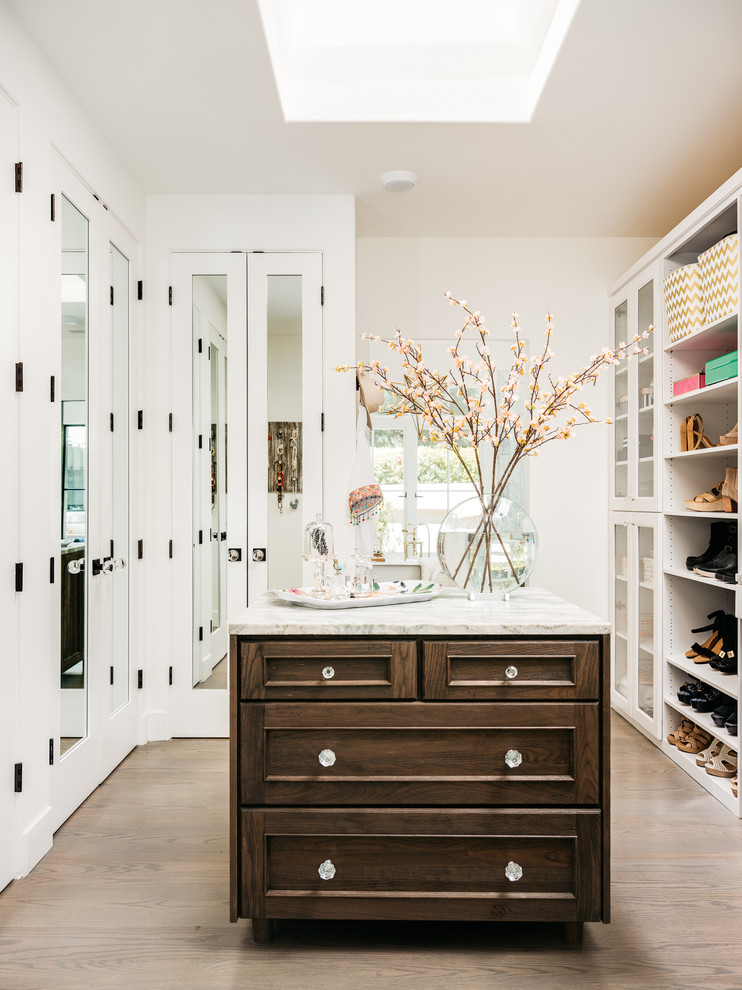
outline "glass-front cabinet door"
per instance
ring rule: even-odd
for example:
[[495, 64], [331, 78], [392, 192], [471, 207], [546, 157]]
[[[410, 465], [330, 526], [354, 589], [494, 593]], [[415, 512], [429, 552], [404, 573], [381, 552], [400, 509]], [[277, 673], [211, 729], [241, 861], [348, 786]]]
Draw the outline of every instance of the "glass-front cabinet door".
[[647, 735], [659, 739], [661, 671], [660, 606], [660, 576], [655, 565], [660, 559], [659, 553], [660, 515], [646, 513], [617, 513], [614, 519], [613, 533], [614, 573], [613, 588], [613, 634], [611, 690], [613, 707], [626, 716]]
[[[613, 343], [616, 347], [626, 344], [629, 357], [616, 366], [614, 381], [613, 415], [614, 427], [613, 507], [621, 509], [659, 510], [660, 447], [658, 440], [659, 421], [655, 401], [655, 380], [660, 367], [656, 364], [658, 344], [655, 333], [636, 343], [635, 338], [654, 325], [659, 316], [658, 297], [658, 281], [652, 269], [643, 273], [612, 299]], [[646, 354], [632, 355], [636, 346], [647, 350]]]

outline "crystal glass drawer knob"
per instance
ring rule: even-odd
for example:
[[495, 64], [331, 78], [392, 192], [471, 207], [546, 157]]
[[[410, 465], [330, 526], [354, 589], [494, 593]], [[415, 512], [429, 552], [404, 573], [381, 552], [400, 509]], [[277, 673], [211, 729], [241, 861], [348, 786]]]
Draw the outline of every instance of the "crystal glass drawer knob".
[[505, 757], [505, 761], [508, 767], [513, 768], [520, 766], [523, 761], [522, 754], [516, 750], [512, 749], [507, 751]]
[[336, 754], [330, 749], [323, 749], [319, 754], [318, 759], [321, 766], [326, 767], [334, 765], [336, 761]]
[[513, 679], [517, 677], [518, 673], [518, 669], [513, 665], [509, 665], [505, 671], [506, 677], [509, 679]]
[[323, 862], [318, 868], [319, 877], [324, 880], [329, 880], [333, 879], [336, 873], [336, 870], [333, 863], [328, 859]]
[[331, 666], [325, 666], [322, 671], [322, 675], [324, 679], [332, 679], [335, 675], [335, 669]]
[[523, 875], [523, 870], [520, 865], [510, 860], [505, 869], [505, 874], [508, 880], [512, 882], [520, 880]]

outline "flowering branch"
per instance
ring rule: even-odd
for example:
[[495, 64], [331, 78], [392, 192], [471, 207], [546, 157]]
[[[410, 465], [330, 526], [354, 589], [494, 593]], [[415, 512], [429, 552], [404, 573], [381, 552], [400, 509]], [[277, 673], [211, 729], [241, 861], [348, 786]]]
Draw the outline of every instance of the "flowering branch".
[[[364, 364], [336, 366], [336, 371], [349, 371], [351, 367], [372, 373], [380, 387], [397, 401], [387, 411], [396, 416], [410, 414], [427, 427], [431, 441], [447, 445], [462, 465], [482, 504], [483, 531], [478, 540], [490, 544], [492, 515], [519, 460], [526, 455], [537, 456], [540, 448], [550, 441], [571, 438], [576, 427], [596, 422], [610, 425], [611, 419], [598, 420], [578, 394], [587, 386], [596, 384], [602, 371], [629, 356], [649, 353], [642, 343], [654, 330], [653, 326], [613, 349], [606, 347], [590, 357], [581, 371], [554, 379], [546, 369], [554, 356], [550, 346], [553, 333], [553, 316], [547, 313], [544, 347], [529, 359], [520, 332], [517, 313], [512, 313], [513, 357], [504, 384], [498, 387], [496, 377], [497, 366], [488, 346], [489, 331], [481, 314], [446, 291], [445, 295], [453, 307], [460, 306], [466, 314], [463, 326], [455, 332], [456, 341], [449, 348], [452, 367], [444, 373], [427, 367], [420, 346], [397, 330], [391, 339], [364, 333], [361, 339], [382, 342], [401, 356], [403, 375], [401, 383], [390, 380], [390, 371], [377, 360]], [[486, 481], [478, 447], [489, 444], [493, 453], [491, 479]], [[513, 448], [497, 480], [497, 452], [506, 440], [513, 440]], [[464, 448], [474, 448], [474, 465], [463, 456]], [[521, 391], [525, 393], [523, 416], [516, 410]]]

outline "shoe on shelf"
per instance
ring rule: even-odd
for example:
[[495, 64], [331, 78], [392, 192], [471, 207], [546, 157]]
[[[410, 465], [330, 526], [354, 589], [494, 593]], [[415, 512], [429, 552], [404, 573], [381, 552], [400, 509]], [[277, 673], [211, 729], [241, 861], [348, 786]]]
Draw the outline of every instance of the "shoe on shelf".
[[667, 735], [666, 739], [670, 745], [676, 746], [680, 739], [685, 740], [695, 727], [695, 723], [686, 718], [682, 718], [681, 723], [675, 731]]
[[719, 755], [723, 744], [715, 738], [710, 745], [696, 756], [696, 764], [699, 766], [705, 766], [705, 764], [715, 756]]
[[691, 571], [697, 566], [705, 564], [715, 558], [720, 550], [727, 545], [736, 548], [737, 544], [737, 523], [719, 520], [710, 522], [710, 531], [708, 548], [701, 554], [686, 557], [686, 568]]
[[677, 691], [678, 701], [682, 704], [686, 705], [690, 704], [697, 691], [702, 688], [703, 684], [699, 681], [685, 681]]
[[738, 775], [735, 775], [731, 782], [731, 787], [734, 797], [738, 797]]
[[681, 450], [693, 450], [705, 448], [711, 448], [717, 446], [705, 435], [703, 421], [701, 414], [695, 413], [685, 418], [681, 424]]
[[733, 700], [726, 698], [711, 714], [711, 718], [716, 726], [723, 727], [732, 714], [736, 712], [737, 705]]
[[710, 661], [710, 667], [718, 671], [723, 674], [732, 675], [737, 673], [738, 669], [738, 663], [735, 653], [730, 651], [724, 656], [720, 653], [718, 659]]
[[693, 709], [698, 712], [711, 712], [720, 705], [725, 695], [717, 689], [709, 686], [702, 691], [694, 695], [691, 702]]
[[705, 767], [706, 772], [713, 776], [725, 778], [732, 778], [736, 776], [738, 761], [737, 752], [733, 750], [727, 744], [723, 744], [719, 752], [710, 758]]
[[738, 424], [735, 424], [732, 430], [720, 437], [719, 444], [720, 446], [727, 445], [734, 445], [738, 443]]
[[738, 505], [738, 468], [727, 468], [726, 473], [721, 492], [725, 506], [724, 511], [729, 512], [736, 512]]
[[724, 482], [719, 482], [708, 491], [700, 493], [693, 498], [684, 500], [685, 508], [693, 511], [708, 512], [715, 512], [732, 511], [731, 506], [727, 511], [725, 500], [722, 494], [722, 489]]
[[[727, 664], [731, 664], [731, 658], [735, 658], [737, 646], [737, 620], [735, 616], [722, 611], [720, 615], [716, 615], [714, 621], [717, 631], [715, 638], [710, 647], [705, 644], [700, 645], [694, 643], [692, 649], [697, 654], [693, 659], [695, 663], [704, 663], [710, 660], [715, 669], [725, 669]], [[723, 661], [723, 667], [716, 667], [716, 664]]]
[[736, 706], [734, 711], [725, 723], [726, 732], [733, 736], [737, 736], [738, 732], [738, 710]]
[[701, 727], [696, 725], [692, 731], [686, 735], [685, 739], [676, 741], [676, 746], [678, 750], [695, 756], [709, 747], [713, 740], [713, 736]]
[[717, 570], [714, 576], [716, 580], [731, 584], [737, 584], [737, 569], [734, 565], [729, 567]]
[[736, 548], [726, 545], [718, 552], [716, 556], [706, 563], [696, 565], [693, 569], [694, 573], [706, 578], [715, 578], [719, 571], [728, 571], [736, 575], [738, 561]]
[[[694, 659], [700, 656], [703, 649], [710, 649], [720, 641], [721, 637], [721, 620], [725, 613], [723, 610], [716, 610], [708, 615], [707, 618], [714, 620], [708, 625], [691, 629], [692, 633], [711, 631], [711, 636], [701, 645], [695, 643], [684, 655], [689, 659]], [[705, 662], [703, 659], [697, 662]]]

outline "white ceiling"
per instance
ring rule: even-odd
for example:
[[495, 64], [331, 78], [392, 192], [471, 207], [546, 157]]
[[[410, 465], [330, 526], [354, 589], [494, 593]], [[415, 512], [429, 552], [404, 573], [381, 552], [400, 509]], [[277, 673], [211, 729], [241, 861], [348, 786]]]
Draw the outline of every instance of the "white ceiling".
[[[255, 0], [2, 0], [14, 9], [62, 77], [148, 193], [353, 194], [357, 200], [358, 236], [661, 236], [742, 165], [742, 57], [742, 1], [733, 0], [582, 0], [530, 124], [286, 124], [282, 114]], [[410, 194], [387, 194], [378, 181], [383, 171], [413, 169], [421, 178]]]

